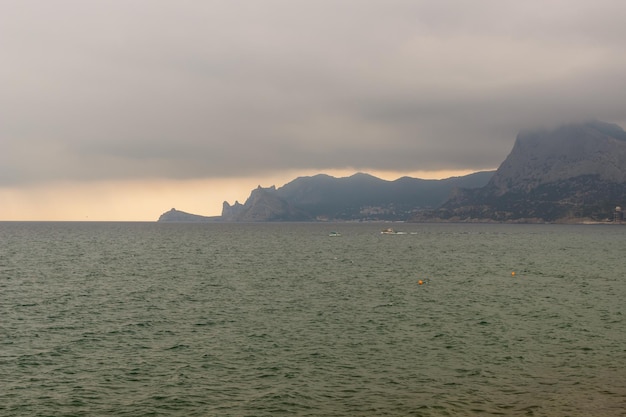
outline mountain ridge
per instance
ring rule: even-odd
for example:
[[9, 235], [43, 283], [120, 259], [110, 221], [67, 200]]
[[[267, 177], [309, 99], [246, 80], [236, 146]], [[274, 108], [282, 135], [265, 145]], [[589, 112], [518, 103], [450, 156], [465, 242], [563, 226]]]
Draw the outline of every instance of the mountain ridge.
[[[404, 221], [417, 209], [434, 208], [441, 205], [456, 186], [469, 188], [485, 185], [495, 171], [482, 171], [464, 176], [452, 177], [440, 180], [432, 180], [404, 177], [391, 181], [378, 178], [370, 174], [360, 172], [348, 177], [336, 178], [326, 174], [317, 174], [313, 176], [299, 177], [278, 188], [274, 186], [264, 188], [260, 186], [253, 190], [243, 205], [236, 200], [232, 205], [224, 200], [221, 216], [211, 217], [211, 221], [241, 222], [282, 221], [339, 221], [372, 220]], [[158, 221], [187, 221], [184, 216], [176, 216], [172, 213], [164, 213]], [[189, 221], [201, 221], [203, 216], [189, 217]]]
[[[426, 222], [434, 221], [463, 222], [603, 222], [623, 217], [618, 206], [626, 205], [626, 133], [619, 125], [594, 120], [586, 122], [565, 124], [551, 129], [533, 129], [519, 131], [511, 151], [496, 171], [487, 171], [439, 180], [430, 180], [402, 177], [392, 181], [385, 180], [360, 172], [349, 177], [335, 178], [325, 174], [297, 178], [279, 188], [274, 187], [254, 189], [244, 204], [224, 202], [220, 221], [399, 221]], [[200, 221], [194, 217], [175, 216], [171, 213], [164, 221], [178, 218]]]
[[616, 207], [626, 202], [626, 133], [618, 125], [595, 121], [567, 124], [553, 129], [527, 130], [519, 132], [511, 152], [502, 163], [486, 186], [472, 190], [459, 190], [436, 211], [420, 213], [410, 221], [498, 221], [521, 222], [594, 222], [610, 220], [615, 214]]

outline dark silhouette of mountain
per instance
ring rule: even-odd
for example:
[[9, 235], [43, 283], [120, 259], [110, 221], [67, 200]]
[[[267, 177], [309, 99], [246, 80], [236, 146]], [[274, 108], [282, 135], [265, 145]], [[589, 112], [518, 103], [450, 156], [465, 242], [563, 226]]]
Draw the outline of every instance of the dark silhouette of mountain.
[[[368, 174], [359, 173], [347, 178], [337, 178], [323, 174], [307, 177], [300, 177], [277, 189], [273, 186], [268, 188], [259, 187], [252, 192], [244, 204], [237, 202], [231, 205], [227, 202], [223, 203], [222, 216], [217, 218], [222, 221], [247, 222], [278, 221], [386, 220], [403, 221], [407, 219], [417, 210], [437, 207], [442, 204], [454, 189], [459, 187], [472, 188], [484, 186], [493, 175], [493, 171], [439, 180], [427, 180], [405, 177], [392, 181], [383, 180]], [[203, 217], [176, 211], [172, 211], [162, 215], [159, 221], [202, 221]], [[215, 221], [215, 217], [208, 217], [206, 221]]]
[[474, 190], [460, 189], [436, 211], [418, 213], [410, 220], [415, 221], [449, 220], [458, 221], [568, 222], [589, 220], [600, 221], [612, 218], [616, 207], [626, 203], [626, 132], [617, 125], [596, 121], [565, 125], [552, 130], [521, 131], [518, 136], [511, 152], [486, 186]]
[[234, 206], [230, 206], [227, 202], [224, 202], [223, 207], [222, 217], [224, 221], [257, 222], [264, 221], [306, 221], [311, 220], [311, 216], [307, 213], [297, 208], [290, 202], [278, 195], [274, 186], [267, 188], [259, 187], [252, 191], [250, 196], [243, 205], [236, 202]]
[[163, 214], [158, 221], [298, 221], [321, 220], [375, 220], [557, 222], [601, 221], [613, 218], [617, 206], [626, 204], [626, 132], [617, 125], [596, 121], [582, 123], [565, 125], [552, 130], [528, 130], [519, 133], [511, 152], [496, 172], [484, 172], [441, 180], [427, 180], [404, 177], [393, 181], [386, 181], [364, 173], [359, 173], [347, 178], [336, 178], [322, 174], [310, 177], [300, 177], [279, 188], [256, 188], [244, 204], [236, 202], [233, 206], [224, 201], [222, 217], [199, 216], [174, 210]]
[[467, 176], [450, 178], [442, 180], [427, 180], [405, 177], [392, 181], [383, 180], [368, 174], [358, 173], [350, 177], [336, 178], [322, 174], [310, 177], [299, 177], [275, 191], [277, 195], [299, 209], [305, 211], [318, 220], [406, 220], [416, 209], [433, 208], [443, 203], [455, 187], [469, 188], [483, 186], [492, 176], [494, 172], [479, 172]]
[[204, 216], [192, 214], [172, 208], [171, 210], [162, 214], [159, 218], [158, 222], [213, 222], [221, 220], [220, 216]]

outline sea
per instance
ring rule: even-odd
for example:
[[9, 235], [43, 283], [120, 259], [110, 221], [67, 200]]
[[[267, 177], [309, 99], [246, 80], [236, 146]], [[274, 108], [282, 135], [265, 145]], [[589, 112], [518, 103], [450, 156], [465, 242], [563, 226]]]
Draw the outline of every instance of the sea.
[[[544, 225], [369, 223], [263, 223], [1, 222], [0, 227], [0, 416], [611, 416], [626, 416], [626, 227], [615, 225]], [[402, 233], [389, 235], [379, 233], [389, 226]]]

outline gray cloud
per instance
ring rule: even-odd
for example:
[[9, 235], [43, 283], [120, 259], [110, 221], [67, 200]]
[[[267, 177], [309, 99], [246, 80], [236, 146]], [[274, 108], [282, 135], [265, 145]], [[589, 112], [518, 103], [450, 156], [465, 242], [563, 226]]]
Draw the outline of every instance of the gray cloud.
[[621, 0], [526, 2], [486, 0], [467, 2], [376, 0], [146, 1], [25, 0], [0, 4], [0, 47], [2, 51], [0, 111], [0, 185], [57, 180], [85, 180], [139, 178], [195, 178], [255, 175], [282, 169], [330, 169], [391, 170], [482, 169], [497, 166], [511, 149], [517, 130], [593, 117], [626, 126], [626, 50], [625, 5]]

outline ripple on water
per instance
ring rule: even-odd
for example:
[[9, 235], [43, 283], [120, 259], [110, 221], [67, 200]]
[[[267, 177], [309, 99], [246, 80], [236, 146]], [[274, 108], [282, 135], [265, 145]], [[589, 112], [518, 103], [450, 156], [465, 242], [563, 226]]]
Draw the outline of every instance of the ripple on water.
[[626, 408], [626, 337], [623, 301], [626, 291], [621, 260], [626, 239], [620, 228], [490, 225], [406, 225], [407, 235], [382, 236], [376, 224], [332, 224], [343, 236], [329, 240], [325, 224], [132, 224], [0, 223], [0, 286], [1, 290], [0, 415], [168, 415], [430, 416], [461, 415], [520, 415], [621, 416]]

